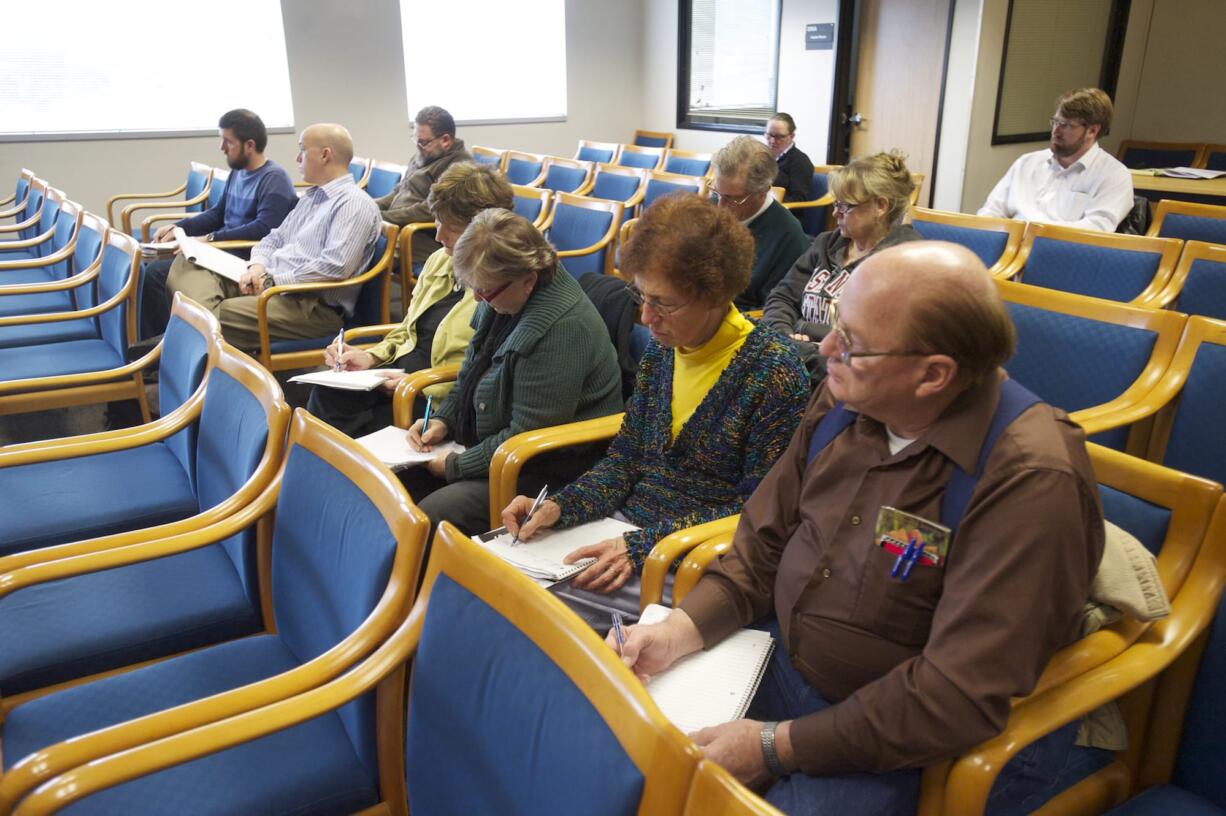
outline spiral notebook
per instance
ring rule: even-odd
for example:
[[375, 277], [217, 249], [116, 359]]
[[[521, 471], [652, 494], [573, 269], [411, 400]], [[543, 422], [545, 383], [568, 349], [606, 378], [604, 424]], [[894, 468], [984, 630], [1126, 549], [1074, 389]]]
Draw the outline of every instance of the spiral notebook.
[[[774, 638], [767, 632], [753, 629], [742, 629], [730, 636], [713, 648], [688, 655], [663, 672], [652, 677], [645, 689], [668, 719], [682, 731], [689, 734], [701, 729], [743, 718], [763, 678], [774, 644]], [[658, 623], [672, 610], [652, 603], [643, 611], [639, 624]]]
[[569, 565], [561, 563], [567, 554], [583, 546], [593, 544], [639, 528], [612, 518], [607, 518], [566, 529], [550, 529], [542, 531], [528, 541], [513, 544], [511, 535], [503, 527], [472, 537], [474, 541], [517, 568], [530, 577], [551, 583], [567, 580], [582, 571], [595, 562], [596, 558], [585, 558]]

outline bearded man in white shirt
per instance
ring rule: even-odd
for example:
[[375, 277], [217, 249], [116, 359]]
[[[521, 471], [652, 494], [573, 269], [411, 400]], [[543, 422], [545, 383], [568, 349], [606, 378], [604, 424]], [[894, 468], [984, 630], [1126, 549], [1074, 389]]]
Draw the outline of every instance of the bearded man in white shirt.
[[978, 214], [1111, 232], [1127, 217], [1134, 203], [1131, 175], [1125, 166], [1098, 146], [1098, 140], [1109, 132], [1113, 111], [1111, 100], [1105, 92], [1095, 87], [1068, 91], [1057, 100], [1055, 115], [1050, 119], [1051, 131], [1050, 148], [1026, 154], [1017, 159], [993, 190]]

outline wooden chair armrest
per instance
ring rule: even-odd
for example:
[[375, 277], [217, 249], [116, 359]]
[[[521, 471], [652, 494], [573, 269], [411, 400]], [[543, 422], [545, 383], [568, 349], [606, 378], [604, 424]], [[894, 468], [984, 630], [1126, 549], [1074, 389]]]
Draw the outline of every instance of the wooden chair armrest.
[[[100, 259], [84, 271], [63, 279], [49, 281], [41, 283], [10, 284], [0, 285], [0, 296], [29, 294], [74, 289], [92, 282], [100, 273], [101, 266]], [[4, 276], [0, 274], [0, 281]]]
[[832, 193], [827, 194], [815, 200], [807, 201], [783, 202], [783, 206], [790, 210], [804, 209], [828, 206], [834, 204], [834, 197]]
[[151, 240], [152, 232], [152, 226], [157, 223], [163, 221], [175, 221], [182, 220], [184, 216], [180, 213], [160, 213], [148, 216], [141, 222], [141, 240], [147, 242]]
[[[662, 601], [665, 577], [677, 560], [713, 538], [734, 533], [740, 514], [736, 514], [681, 530], [676, 531], [657, 542], [644, 561], [641, 583], [640, 608], [644, 608], [650, 603], [658, 603]], [[674, 607], [679, 601], [675, 582], [673, 597]], [[681, 579], [679, 567], [677, 578]]]
[[419, 370], [407, 375], [399, 381], [393, 395], [393, 424], [406, 430], [413, 422], [413, 405], [417, 397], [425, 388], [439, 383], [453, 381], [457, 379], [460, 368], [458, 364]]
[[707, 568], [714, 559], [731, 549], [733, 532], [728, 532], [711, 538], [693, 549], [678, 568], [674, 583], [673, 600], [674, 606], [678, 606], [698, 582]]
[[[16, 191], [0, 200], [0, 207], [7, 207], [16, 201]], [[24, 209], [24, 201], [23, 203], [10, 209], [0, 210], [0, 217], [4, 217], [15, 212], [19, 212]]]
[[1098, 406], [1071, 413], [1069, 417], [1083, 427], [1087, 437], [1100, 432], [1131, 425], [1156, 413], [1166, 404], [1165, 395], [1150, 392], [1137, 399], [1126, 400], [1118, 398]]
[[405, 309], [407, 310], [409, 295], [416, 280], [413, 273], [412, 250], [412, 239], [420, 231], [427, 230], [436, 231], [436, 222], [412, 222], [401, 227], [398, 238], [398, 255], [400, 267], [401, 297]]
[[501, 525], [500, 513], [517, 494], [518, 477], [527, 461], [543, 453], [557, 449], [613, 438], [620, 428], [624, 414], [618, 414], [529, 431], [507, 438], [492, 455], [489, 471], [490, 497], [489, 510], [492, 530]]
[[346, 343], [350, 343], [351, 341], [367, 337], [382, 337], [403, 325], [399, 323], [388, 323], [354, 328], [346, 331], [344, 337]]
[[121, 220], [124, 232], [131, 234], [131, 220], [133, 215], [141, 210], [159, 209], [164, 210], [182, 210], [208, 201], [209, 192], [207, 188], [193, 198], [174, 201], [143, 201], [125, 206], [121, 212]]
[[6, 225], [0, 225], [0, 234], [7, 233], [17, 232], [21, 230], [36, 226], [39, 222], [41, 218], [41, 210], [28, 219], [22, 222]]
[[288, 284], [278, 284], [261, 291], [256, 301], [258, 330], [260, 339], [260, 361], [267, 367], [271, 368], [271, 343], [267, 312], [269, 300], [273, 297], [284, 294], [292, 294], [315, 293], [364, 285], [369, 280], [386, 272], [385, 266], [379, 265], [358, 275], [340, 281], [316, 281]]
[[93, 317], [114, 309], [129, 297], [129, 292], [122, 291], [117, 293], [105, 302], [83, 309], [63, 312], [17, 315], [6, 317], [0, 317], [0, 326], [46, 324]]
[[153, 200], [158, 199], [172, 198], [185, 192], [187, 188], [186, 182], [171, 191], [156, 193], [135, 193], [119, 194], [111, 197], [108, 201], [106, 207], [108, 221], [113, 225], [117, 223], [114, 211], [114, 205], [121, 201]]
[[105, 383], [131, 376], [139, 372], [149, 365], [155, 352], [151, 352], [146, 356], [117, 368], [104, 371], [96, 371], [37, 378], [29, 378], [17, 380], [0, 381], [0, 396], [37, 391]]
[[[6, 252], [14, 250], [31, 248], [51, 241], [54, 237], [55, 231], [54, 227], [30, 239], [17, 239], [0, 241], [0, 252]], [[6, 264], [21, 263], [20, 261], [7, 261]]]
[[213, 241], [210, 245], [221, 250], [249, 249], [254, 247], [259, 241], [245, 240], [236, 240]]
[[[0, 261], [0, 282], [4, 281], [4, 271], [32, 268], [42, 268], [52, 265], [72, 256], [75, 246], [65, 247], [51, 255], [27, 259]], [[25, 284], [9, 284], [6, 286], [16, 286]]]

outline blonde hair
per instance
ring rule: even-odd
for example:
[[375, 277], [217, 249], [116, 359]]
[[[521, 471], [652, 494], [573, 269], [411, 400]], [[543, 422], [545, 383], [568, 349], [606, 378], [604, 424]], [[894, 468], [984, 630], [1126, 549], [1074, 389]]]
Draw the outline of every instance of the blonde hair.
[[459, 162], [451, 165], [432, 186], [425, 202], [435, 218], [457, 227], [468, 224], [479, 212], [490, 208], [511, 209], [514, 202], [514, 193], [508, 181], [491, 165], [483, 165], [473, 162]]
[[1080, 88], [1068, 91], [1057, 99], [1057, 111], [1067, 119], [1083, 121], [1087, 126], [1100, 125], [1099, 138], [1108, 135], [1113, 115], [1113, 107], [1110, 97], [1099, 88]]
[[746, 187], [749, 194], [768, 192], [778, 172], [778, 165], [769, 148], [761, 142], [749, 136], [738, 136], [718, 151], [713, 158], [715, 172], [728, 179], [744, 176]]
[[854, 204], [862, 204], [872, 199], [885, 198], [890, 206], [886, 217], [890, 227], [900, 223], [906, 214], [915, 185], [910, 172], [905, 163], [906, 155], [898, 151], [879, 153], [855, 160], [829, 174], [829, 187], [836, 199]]
[[486, 288], [510, 281], [521, 280], [535, 272], [541, 284], [547, 284], [552, 281], [557, 265], [557, 252], [536, 228], [527, 220], [505, 209], [484, 209], [476, 215], [455, 244], [453, 251], [453, 265], [456, 275], [463, 283], [480, 288]]

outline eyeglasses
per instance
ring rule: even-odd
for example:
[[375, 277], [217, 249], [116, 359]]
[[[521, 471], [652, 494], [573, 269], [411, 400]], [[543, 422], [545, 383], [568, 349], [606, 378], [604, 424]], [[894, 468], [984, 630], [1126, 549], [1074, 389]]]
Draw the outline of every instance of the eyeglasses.
[[1053, 117], [1049, 119], [1050, 128], [1055, 129], [1059, 129], [1063, 130], [1079, 128], [1084, 128], [1088, 125], [1084, 122], [1071, 121]]
[[772, 133], [768, 131], [764, 135], [764, 139], [776, 141], [787, 139], [793, 134], [789, 133]]
[[479, 301], [490, 302], [495, 299], [511, 286], [514, 281], [507, 281], [501, 285], [488, 290], [472, 286], [469, 287], [473, 294], [475, 299]]
[[832, 210], [839, 215], [845, 215], [852, 210], [862, 205], [864, 202], [850, 203], [842, 201], [835, 201], [832, 205]]
[[884, 352], [862, 351], [851, 351], [852, 343], [841, 323], [838, 316], [837, 299], [830, 302], [830, 322], [837, 352], [833, 357], [845, 366], [850, 366], [852, 359], [857, 358], [897, 356], [928, 356], [929, 352], [913, 350], [888, 351]]
[[741, 206], [755, 195], [750, 193], [738, 198], [734, 198], [721, 193], [716, 190], [711, 190], [710, 193], [711, 200], [718, 204], [722, 202], [734, 206]]
[[439, 139], [445, 134], [437, 135], [429, 139], [423, 140], [419, 138], [415, 142], [418, 149], [423, 149]]
[[665, 304], [656, 299], [645, 297], [643, 294], [636, 286], [630, 285], [627, 289], [629, 297], [634, 304], [638, 306], [646, 306], [651, 308], [655, 312], [664, 316], [669, 316], [688, 305], [690, 301], [679, 304]]

